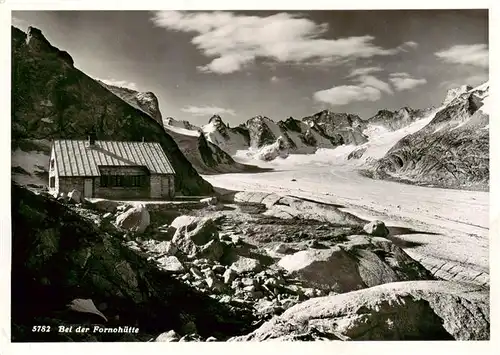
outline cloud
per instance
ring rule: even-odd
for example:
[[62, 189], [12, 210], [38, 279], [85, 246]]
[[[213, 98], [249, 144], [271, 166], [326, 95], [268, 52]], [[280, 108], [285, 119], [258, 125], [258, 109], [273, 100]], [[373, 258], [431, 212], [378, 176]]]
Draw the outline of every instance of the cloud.
[[362, 87], [372, 87], [389, 94], [393, 94], [393, 92], [389, 84], [379, 79], [374, 76], [368, 75], [362, 75], [357, 78], [356, 81], [358, 81]]
[[235, 111], [231, 109], [227, 109], [213, 106], [188, 106], [183, 108], [182, 107], [181, 111], [191, 114], [195, 116], [207, 116], [217, 114], [222, 115], [220, 114], [225, 114], [233, 116], [237, 115]]
[[137, 91], [140, 91], [137, 86], [136, 83], [130, 82], [124, 80], [106, 79], [94, 78], [108, 85], [110, 85], [118, 87], [126, 88]]
[[389, 80], [394, 86], [397, 91], [401, 91], [408, 90], [412, 89], [420, 85], [423, 85], [427, 83], [427, 80], [424, 78], [419, 79], [413, 78], [410, 74], [403, 72], [393, 73], [389, 74]]
[[242, 70], [245, 66], [254, 62], [256, 58], [269, 59], [277, 62], [298, 63], [334, 63], [348, 59], [364, 58], [393, 55], [403, 50], [404, 44], [396, 48], [384, 48], [374, 44], [375, 37], [367, 35], [333, 39], [321, 38], [328, 31], [328, 25], [324, 23], [320, 24], [306, 18], [286, 13], [280, 13], [268, 16], [256, 16], [238, 15], [231, 12], [193, 12], [171, 11], [157, 11], [151, 20], [157, 26], [170, 30], [191, 33], [193, 37], [191, 41], [206, 57], [213, 58], [210, 63], [198, 67], [199, 71], [226, 74]]
[[381, 97], [381, 91], [373, 87], [365, 87], [349, 85], [343, 85], [341, 86], [337, 86], [326, 90], [322, 90], [314, 93], [313, 97], [315, 101], [321, 102], [328, 103], [332, 105], [345, 105], [351, 102], [358, 101], [378, 101]]
[[406, 51], [406, 48], [416, 49], [418, 47], [418, 43], [413, 41], [406, 41], [408, 42], [404, 42], [399, 48], [404, 51]]
[[434, 53], [435, 55], [443, 61], [448, 63], [472, 65], [480, 67], [487, 68], [489, 64], [488, 63], [488, 49], [486, 44], [475, 44], [471, 45], [456, 45], [444, 50]]
[[381, 67], [363, 67], [361, 68], [357, 68], [351, 71], [348, 77], [356, 77], [356, 76], [372, 74], [372, 73], [384, 71], [383, 70]]
[[352, 70], [348, 77], [352, 81], [357, 83], [359, 85], [347, 85], [335, 86], [329, 89], [319, 91], [313, 94], [313, 99], [319, 102], [328, 103], [332, 105], [344, 105], [356, 101], [378, 101], [382, 96], [382, 92], [393, 95], [393, 90], [389, 84], [372, 75], [367, 74], [383, 71], [381, 67], [365, 67]]

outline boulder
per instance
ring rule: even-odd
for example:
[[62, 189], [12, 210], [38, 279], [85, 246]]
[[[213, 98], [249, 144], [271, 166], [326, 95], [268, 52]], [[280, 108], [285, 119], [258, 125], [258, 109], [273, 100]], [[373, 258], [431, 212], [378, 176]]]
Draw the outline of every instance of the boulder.
[[155, 340], [155, 342], [178, 342], [180, 338], [180, 337], [174, 330], [170, 330], [170, 331], [160, 334]]
[[104, 314], [99, 311], [91, 299], [74, 299], [68, 306], [69, 309], [76, 312], [87, 313], [94, 314], [100, 317], [106, 322], [108, 321]]
[[216, 222], [210, 218], [197, 218], [193, 219], [188, 216], [183, 216], [175, 220], [174, 225], [178, 227], [171, 241], [177, 246], [178, 250], [184, 254], [188, 259], [206, 259], [212, 261], [217, 261], [223, 256], [226, 245], [219, 240]]
[[81, 194], [80, 191], [76, 190], [73, 190], [68, 193], [68, 202], [78, 204], [83, 202], [83, 199]]
[[256, 272], [260, 270], [261, 266], [259, 261], [255, 259], [246, 257], [238, 256], [238, 259], [229, 267], [233, 270], [238, 274], [240, 274], [250, 272]]
[[170, 225], [172, 227], [176, 229], [178, 229], [185, 226], [190, 226], [195, 224], [201, 218], [193, 216], [183, 215], [174, 219]]
[[143, 233], [150, 224], [150, 216], [148, 210], [144, 204], [140, 204], [120, 214], [116, 218], [116, 225], [120, 228], [129, 231], [137, 233]]
[[173, 239], [187, 238], [193, 241], [197, 245], [203, 245], [207, 243], [218, 236], [218, 232], [217, 227], [213, 219], [209, 218], [190, 218], [190, 216], [182, 216], [177, 218], [172, 222], [171, 226], [177, 229]]
[[237, 275], [236, 271], [234, 271], [234, 270], [230, 268], [226, 270], [223, 275], [224, 283], [227, 284], [231, 284], [235, 279]]
[[409, 257], [403, 250], [387, 240], [383, 242], [359, 235], [349, 237], [348, 241], [327, 249], [308, 249], [283, 257], [277, 264], [294, 276], [305, 282], [305, 287], [313, 287], [326, 291], [347, 292], [386, 283], [399, 281], [432, 279], [431, 274], [421, 265]]
[[185, 270], [184, 267], [177, 257], [173, 256], [165, 256], [156, 260], [162, 270], [168, 271], [176, 273], [182, 272]]
[[311, 299], [292, 307], [279, 316], [275, 317], [247, 336], [232, 338], [233, 341], [245, 341], [282, 340], [290, 336], [294, 336], [313, 331], [320, 331], [338, 339], [359, 340], [490, 340], [489, 291], [478, 286], [462, 284], [445, 281], [409, 281], [385, 284], [366, 289], [330, 296]]
[[363, 226], [364, 231], [370, 235], [385, 238], [388, 234], [389, 236], [389, 231], [383, 222], [379, 220], [375, 220]]

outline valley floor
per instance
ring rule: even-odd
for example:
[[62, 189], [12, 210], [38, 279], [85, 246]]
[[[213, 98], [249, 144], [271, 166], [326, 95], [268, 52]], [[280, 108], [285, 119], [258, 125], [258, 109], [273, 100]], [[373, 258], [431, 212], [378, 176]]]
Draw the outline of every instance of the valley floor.
[[320, 202], [342, 205], [344, 210], [367, 220], [382, 219], [393, 231], [393, 239], [400, 244], [410, 256], [419, 261], [437, 276], [446, 279], [469, 281], [483, 285], [489, 285], [489, 245], [488, 240], [489, 224], [489, 197], [487, 192], [443, 189], [409, 185], [388, 181], [374, 180], [359, 174], [355, 166], [349, 164], [315, 159], [314, 155], [308, 157], [292, 156], [269, 163], [260, 163], [267, 168], [272, 166], [276, 169], [271, 172], [252, 174], [228, 174], [204, 176], [206, 180], [217, 187], [242, 191], [271, 192], [311, 199]]

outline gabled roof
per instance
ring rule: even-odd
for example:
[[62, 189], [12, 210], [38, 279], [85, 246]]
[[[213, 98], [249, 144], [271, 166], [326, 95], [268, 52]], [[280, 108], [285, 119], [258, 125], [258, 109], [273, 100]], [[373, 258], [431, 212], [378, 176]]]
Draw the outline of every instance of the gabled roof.
[[85, 140], [55, 140], [52, 148], [55, 152], [55, 156], [56, 164], [59, 176], [100, 176], [99, 166], [145, 166], [149, 170], [151, 174], [176, 174], [166, 155], [159, 143], [143, 142], [107, 141], [96, 141], [92, 147], [88, 147], [88, 142]]

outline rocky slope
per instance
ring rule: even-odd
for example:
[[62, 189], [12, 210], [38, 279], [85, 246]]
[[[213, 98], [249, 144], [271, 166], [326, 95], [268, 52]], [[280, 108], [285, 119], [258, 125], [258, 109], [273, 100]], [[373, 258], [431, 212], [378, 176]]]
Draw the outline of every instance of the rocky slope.
[[[430, 122], [420, 130], [403, 138], [388, 151], [384, 158], [379, 161], [373, 171], [373, 176], [398, 180], [406, 182], [443, 187], [487, 190], [489, 186], [489, 82], [467, 91], [459, 90], [447, 95], [448, 104], [438, 111]], [[451, 99], [456, 94], [455, 98]]]
[[[12, 146], [13, 152], [40, 152], [48, 156], [46, 145], [40, 144], [40, 141], [46, 142], [56, 138], [75, 139], [85, 139], [90, 131], [95, 130], [98, 139], [126, 140], [139, 141], [143, 140], [159, 142], [169, 157], [177, 174], [176, 187], [181, 194], [203, 195], [212, 192], [212, 186], [202, 179], [184, 156], [173, 139], [165, 131], [162, 125], [143, 111], [129, 105], [91, 78], [73, 66], [73, 61], [69, 54], [59, 50], [51, 45], [37, 28], [30, 27], [27, 34], [13, 27], [12, 32]], [[38, 165], [43, 166], [46, 162], [41, 160]]]
[[[37, 195], [13, 183], [12, 190], [12, 325], [12, 340], [16, 342], [32, 341], [148, 341], [165, 331], [172, 329], [181, 334], [195, 333], [203, 337], [214, 336], [219, 339], [245, 333], [253, 319], [252, 313], [217, 301], [177, 280], [173, 275], [159, 269], [155, 264], [124, 244], [123, 233], [108, 221], [99, 218], [90, 205], [66, 205], [49, 196]], [[58, 326], [70, 326], [75, 324], [92, 327], [138, 327], [139, 333], [57, 333]], [[33, 325], [51, 326], [51, 333], [32, 332]]]

